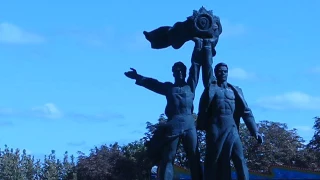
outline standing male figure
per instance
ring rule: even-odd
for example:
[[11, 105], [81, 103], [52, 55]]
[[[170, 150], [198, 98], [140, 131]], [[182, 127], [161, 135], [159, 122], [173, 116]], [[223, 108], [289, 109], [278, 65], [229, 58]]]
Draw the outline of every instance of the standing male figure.
[[[252, 136], [256, 138], [260, 144], [263, 142], [263, 138], [259, 133], [253, 115], [244, 98], [242, 91], [239, 87], [231, 85], [227, 82], [228, 72], [228, 66], [224, 63], [220, 63], [215, 66], [214, 71], [215, 77], [213, 76], [212, 61], [212, 57], [208, 57], [203, 64], [202, 70], [205, 89], [200, 99], [198, 119], [197, 121], [198, 129], [206, 131], [206, 152], [204, 166], [204, 180], [231, 180], [231, 172], [230, 161], [232, 158], [237, 174], [238, 180], [249, 180], [249, 173], [246, 164], [243, 152], [243, 148], [239, 134], [239, 128], [240, 118], [243, 119]], [[211, 51], [213, 48], [205, 48], [204, 51]], [[207, 53], [205, 54], [209, 55], [212, 53]]]
[[[193, 102], [195, 95], [195, 90], [198, 83], [201, 60], [203, 61], [202, 41], [198, 39], [194, 39], [195, 45], [191, 60], [191, 66], [189, 70], [189, 76], [186, 82], [186, 75], [186, 66], [181, 62], [176, 62], [172, 68], [173, 75], [175, 83], [167, 82], [164, 83], [152, 78], [149, 78], [139, 75], [135, 69], [131, 68], [131, 71], [126, 72], [125, 75], [130, 78], [136, 80], [136, 84], [144, 87], [152, 91], [165, 96], [167, 100], [167, 104], [165, 109], [165, 113], [168, 118], [168, 121], [165, 125], [161, 126], [149, 143], [148, 147], [149, 151], [153, 151], [153, 156], [161, 156], [159, 176], [161, 180], [173, 180], [173, 165], [178, 145], [181, 139], [190, 165], [191, 176], [193, 180], [202, 180], [202, 174], [200, 164], [200, 157], [197, 144], [197, 134], [194, 117], [193, 116]], [[154, 159], [158, 157], [150, 157]]]

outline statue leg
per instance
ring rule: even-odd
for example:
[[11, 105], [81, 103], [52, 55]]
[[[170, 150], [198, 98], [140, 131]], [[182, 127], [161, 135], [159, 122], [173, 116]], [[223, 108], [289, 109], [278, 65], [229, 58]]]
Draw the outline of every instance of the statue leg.
[[231, 157], [235, 167], [237, 174], [237, 176], [238, 180], [249, 180], [249, 174], [247, 166], [245, 160], [243, 151], [243, 147], [239, 136], [238, 136], [233, 145], [233, 147]]
[[[207, 131], [206, 138], [206, 148], [204, 178], [206, 180], [231, 180], [231, 174], [230, 159], [231, 159], [230, 155], [232, 144], [233, 142], [228, 140], [228, 139], [222, 143], [218, 145], [217, 142], [219, 135], [214, 133], [218, 132], [216, 128], [215, 127], [215, 132], [212, 127], [212, 130]], [[217, 154], [219, 147], [217, 146], [223, 146], [220, 148], [222, 148], [220, 153], [218, 157], [217, 156], [216, 152]]]
[[206, 148], [204, 166], [204, 180], [215, 180], [217, 176], [216, 177], [217, 173], [218, 162], [215, 161], [215, 153], [214, 153], [216, 150], [214, 137], [212, 132], [208, 131], [206, 133]]
[[230, 138], [230, 134], [225, 140], [223, 144], [223, 146], [220, 155], [218, 159], [217, 176], [216, 180], [231, 180], [232, 178], [232, 174], [230, 162], [231, 158], [231, 154], [233, 143], [234, 143], [233, 138]]
[[217, 169], [216, 180], [231, 180], [232, 178], [231, 173], [230, 158], [228, 151], [223, 151], [223, 149], [218, 160], [218, 165]]
[[194, 128], [184, 132], [182, 139], [183, 146], [187, 156], [189, 164], [191, 175], [191, 179], [194, 180], [202, 180], [202, 172], [200, 162], [200, 155], [198, 147], [197, 134], [196, 129]]
[[165, 146], [164, 149], [161, 162], [160, 165], [160, 170], [159, 174], [160, 180], [173, 180], [174, 174], [173, 164], [174, 162], [177, 149], [179, 142], [179, 137], [176, 138]]

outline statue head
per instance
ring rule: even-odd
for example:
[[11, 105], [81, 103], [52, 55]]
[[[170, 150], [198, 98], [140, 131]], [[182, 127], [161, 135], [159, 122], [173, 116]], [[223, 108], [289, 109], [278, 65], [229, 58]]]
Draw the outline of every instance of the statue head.
[[228, 75], [228, 68], [227, 64], [223, 63], [219, 63], [215, 66], [214, 71], [215, 75], [217, 79], [218, 83], [222, 83], [227, 81]]
[[175, 78], [175, 82], [180, 82], [185, 81], [186, 75], [186, 71], [187, 69], [185, 65], [183, 64], [185, 63], [183, 63], [179, 61], [180, 62], [176, 62], [172, 67], [173, 77]]

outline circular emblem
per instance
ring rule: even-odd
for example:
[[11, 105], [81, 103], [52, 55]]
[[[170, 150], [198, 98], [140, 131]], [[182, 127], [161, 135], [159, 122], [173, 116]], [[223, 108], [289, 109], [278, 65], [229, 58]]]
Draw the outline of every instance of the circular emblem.
[[212, 11], [209, 11], [207, 10], [203, 7], [201, 7], [198, 11], [194, 10], [192, 16], [188, 17], [188, 19], [191, 23], [193, 27], [192, 26], [193, 32], [195, 37], [204, 38], [208, 38], [219, 37], [219, 36], [222, 32], [222, 28], [221, 26], [219, 17], [213, 15]]
[[199, 16], [195, 18], [195, 27], [200, 31], [207, 31], [211, 29], [213, 25], [213, 20], [212, 16], [211, 16], [207, 14], [200, 14]]

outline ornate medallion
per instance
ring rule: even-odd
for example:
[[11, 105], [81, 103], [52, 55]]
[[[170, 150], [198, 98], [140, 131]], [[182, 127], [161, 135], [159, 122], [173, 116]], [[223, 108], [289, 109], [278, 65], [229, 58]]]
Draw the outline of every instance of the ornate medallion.
[[210, 11], [207, 10], [203, 7], [201, 7], [198, 11], [194, 10], [192, 16], [188, 17], [188, 20], [192, 22], [193, 24], [193, 28], [194, 36], [201, 38], [212, 38], [217, 37], [222, 33], [222, 29], [219, 17], [212, 14], [214, 13], [210, 10]]

